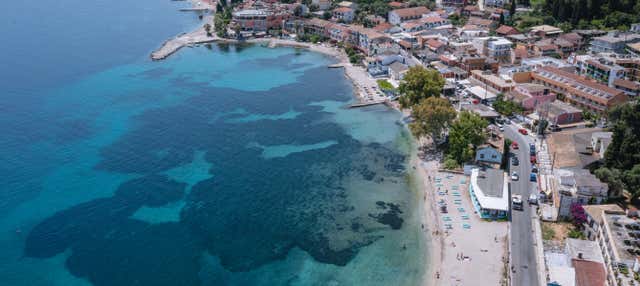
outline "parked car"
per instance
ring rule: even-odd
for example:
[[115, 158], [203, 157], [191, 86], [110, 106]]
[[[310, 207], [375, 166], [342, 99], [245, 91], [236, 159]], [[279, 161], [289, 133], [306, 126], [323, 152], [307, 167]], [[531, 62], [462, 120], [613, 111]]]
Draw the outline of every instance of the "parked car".
[[519, 165], [519, 161], [517, 157], [513, 157], [512, 160], [512, 164], [513, 166], [517, 166]]
[[521, 129], [517, 129], [519, 130], [517, 131], [523, 135], [527, 135], [528, 133], [529, 132], [525, 129], [523, 128], [519, 128]]
[[530, 180], [531, 182], [535, 182], [537, 181], [537, 177], [536, 173], [531, 173], [530, 176]]
[[535, 155], [531, 155], [530, 158], [530, 160], [531, 164], [535, 164], [536, 162], [536, 157]]
[[530, 205], [531, 204], [537, 205], [538, 203], [538, 198], [536, 194], [534, 193], [530, 194], [528, 201]]
[[513, 209], [518, 210], [522, 210], [523, 205], [522, 202], [522, 197], [519, 195], [513, 195], [512, 198], [512, 205]]
[[515, 172], [512, 172], [511, 176], [511, 180], [514, 181], [518, 181], [519, 177], [517, 173], [518, 172], [513, 171]]
[[511, 143], [511, 148], [515, 150], [518, 150], [519, 148], [518, 143], [514, 141]]
[[538, 168], [534, 165], [533, 164], [531, 172], [534, 173], [538, 173]]

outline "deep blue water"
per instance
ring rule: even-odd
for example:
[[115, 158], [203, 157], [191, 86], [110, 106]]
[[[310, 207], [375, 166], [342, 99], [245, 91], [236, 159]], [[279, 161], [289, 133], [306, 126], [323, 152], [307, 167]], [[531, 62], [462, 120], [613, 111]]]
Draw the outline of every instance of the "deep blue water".
[[418, 195], [412, 190], [407, 167], [410, 141], [397, 113], [382, 107], [353, 110], [343, 108], [352, 98], [351, 87], [339, 70], [325, 68], [333, 59], [314, 53], [286, 48], [272, 49], [256, 46], [212, 45], [183, 50], [162, 63], [148, 61], [148, 53], [167, 37], [197, 25], [197, 16], [175, 11], [184, 3], [165, 1], [102, 1], [91, 3], [71, 1], [65, 2], [12, 3], [2, 13], [1, 33], [21, 44], [3, 46], [1, 71], [0, 142], [0, 278], [5, 285], [413, 285], [422, 277], [424, 246], [417, 217]]

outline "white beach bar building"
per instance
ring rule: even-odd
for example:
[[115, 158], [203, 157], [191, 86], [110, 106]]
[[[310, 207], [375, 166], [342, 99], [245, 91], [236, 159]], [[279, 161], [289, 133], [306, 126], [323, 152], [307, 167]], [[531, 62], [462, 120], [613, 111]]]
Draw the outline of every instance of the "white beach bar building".
[[472, 170], [471, 175], [471, 181], [469, 187], [470, 196], [475, 209], [481, 218], [492, 219], [507, 218], [509, 207], [508, 182], [503, 171], [498, 169], [483, 169], [477, 168]]

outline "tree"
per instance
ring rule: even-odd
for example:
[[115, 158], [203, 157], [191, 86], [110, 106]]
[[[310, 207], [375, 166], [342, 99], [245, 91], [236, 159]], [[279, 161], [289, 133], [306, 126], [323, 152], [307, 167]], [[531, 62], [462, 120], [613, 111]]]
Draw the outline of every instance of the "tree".
[[520, 105], [515, 102], [507, 100], [505, 100], [504, 96], [505, 95], [501, 93], [497, 95], [496, 99], [493, 103], [492, 105], [496, 112], [506, 116], [510, 116], [514, 114], [515, 113], [519, 113], [523, 112], [524, 109]]
[[486, 120], [475, 114], [468, 111], [464, 111], [459, 114], [458, 119], [453, 122], [449, 130], [448, 145], [447, 154], [461, 164], [469, 161], [473, 158], [475, 151], [475, 147], [483, 143], [486, 138], [486, 135], [484, 131], [488, 124]]
[[443, 133], [456, 117], [456, 110], [451, 105], [447, 99], [436, 97], [429, 97], [418, 104], [412, 107], [412, 113], [413, 121], [409, 126], [414, 136], [418, 138], [426, 136], [430, 137], [435, 143], [441, 139]]
[[439, 96], [444, 86], [445, 81], [438, 71], [431, 69], [427, 69], [421, 66], [415, 66], [409, 68], [399, 86], [400, 98], [399, 100], [400, 104], [403, 108], [407, 108], [417, 104], [424, 99], [434, 96]]
[[503, 152], [501, 165], [501, 169], [506, 170], [508, 167], [510, 148], [512, 142], [510, 139], [506, 138], [505, 138], [503, 142]]
[[570, 213], [573, 220], [573, 222], [576, 227], [577, 228], [581, 228], [583, 224], [587, 222], [587, 218], [586, 213], [582, 205], [577, 203], [573, 203], [570, 207]]
[[595, 170], [594, 175], [603, 182], [607, 184], [609, 188], [609, 195], [617, 194], [621, 193], [624, 187], [621, 178], [620, 180], [621, 174], [620, 170], [615, 169], [611, 169], [604, 167]]
[[299, 17], [303, 15], [303, 10], [302, 5], [297, 5], [294, 9], [294, 16]]
[[207, 23], [203, 26], [206, 32], [207, 36], [211, 36], [211, 25], [208, 23]]

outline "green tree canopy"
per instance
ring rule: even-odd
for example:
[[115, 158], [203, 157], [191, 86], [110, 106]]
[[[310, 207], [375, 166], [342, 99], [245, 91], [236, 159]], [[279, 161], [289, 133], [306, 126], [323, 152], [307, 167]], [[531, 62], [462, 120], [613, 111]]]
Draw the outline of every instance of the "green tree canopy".
[[444, 79], [439, 72], [433, 69], [427, 69], [421, 66], [414, 66], [408, 70], [399, 86], [399, 91], [401, 95], [399, 100], [400, 104], [404, 109], [415, 105], [424, 99], [434, 96], [435, 97], [439, 96], [445, 83]]
[[426, 136], [430, 137], [435, 142], [441, 139], [444, 131], [456, 117], [456, 112], [447, 99], [436, 97], [430, 97], [413, 106], [412, 111], [412, 116], [414, 120], [409, 126], [413, 134], [418, 138]]
[[449, 130], [449, 138], [447, 154], [461, 164], [472, 160], [474, 156], [475, 147], [483, 143], [486, 138], [485, 129], [488, 125], [487, 121], [474, 113], [468, 111], [464, 111], [459, 114], [458, 119], [453, 122]]
[[611, 191], [618, 191], [623, 188], [630, 192], [636, 198], [640, 193], [640, 106], [636, 103], [629, 103], [614, 108], [609, 114], [610, 123], [613, 125], [612, 129], [613, 133], [612, 140], [605, 152], [604, 161], [604, 166], [594, 172], [596, 176], [608, 184]]
[[509, 100], [505, 100], [504, 96], [505, 95], [501, 93], [497, 95], [496, 99], [493, 103], [493, 108], [499, 113], [506, 116], [510, 116], [514, 114], [515, 113], [521, 113], [524, 109], [520, 105], [515, 102]]

